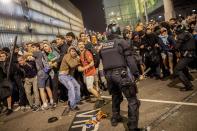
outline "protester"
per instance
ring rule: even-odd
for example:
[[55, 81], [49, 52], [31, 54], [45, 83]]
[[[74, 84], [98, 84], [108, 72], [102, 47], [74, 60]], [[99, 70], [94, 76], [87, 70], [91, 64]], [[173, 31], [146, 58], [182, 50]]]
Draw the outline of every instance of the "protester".
[[79, 106], [78, 108], [77, 104], [80, 103], [80, 86], [77, 81], [76, 81], [74, 77], [74, 73], [77, 69], [78, 65], [80, 64], [80, 60], [76, 50], [74, 46], [70, 46], [67, 53], [63, 58], [60, 68], [59, 73], [59, 79], [62, 84], [68, 89], [68, 101], [69, 109], [68, 107], [67, 112], [72, 111], [79, 110]]
[[[37, 72], [36, 65], [35, 61], [29, 61], [23, 56], [18, 56], [18, 62], [20, 66], [19, 67], [20, 69], [23, 74], [24, 83], [24, 87], [26, 94], [29, 104], [31, 107], [33, 111], [38, 111], [40, 106], [40, 99], [37, 82]], [[33, 89], [33, 96], [34, 94], [35, 104], [32, 96], [32, 95], [32, 87]]]
[[94, 63], [93, 56], [90, 51], [89, 51], [85, 49], [85, 45], [84, 41], [80, 41], [78, 42], [78, 46], [79, 48], [81, 53], [80, 58], [81, 62], [81, 66], [79, 66], [79, 71], [82, 71], [84, 74], [84, 80], [87, 86], [88, 91], [92, 93], [97, 99], [98, 102], [97, 102], [96, 106], [97, 108], [104, 104], [104, 100], [101, 97], [101, 96], [98, 91], [97, 92], [94, 82], [95, 84], [96, 67], [95, 69]]
[[47, 96], [45, 90], [46, 89], [48, 96], [50, 100], [50, 105], [54, 106], [52, 105], [54, 104], [52, 92], [50, 88], [50, 75], [49, 75], [51, 71], [50, 65], [49, 65], [46, 54], [45, 54], [39, 49], [39, 45], [38, 43], [34, 43], [33, 45], [32, 43], [32, 53], [33, 53], [32, 55], [35, 59], [36, 64], [38, 72], [37, 71], [38, 83], [38, 87], [40, 91], [40, 94], [43, 105], [42, 104], [42, 109], [44, 110], [48, 109], [48, 103]]

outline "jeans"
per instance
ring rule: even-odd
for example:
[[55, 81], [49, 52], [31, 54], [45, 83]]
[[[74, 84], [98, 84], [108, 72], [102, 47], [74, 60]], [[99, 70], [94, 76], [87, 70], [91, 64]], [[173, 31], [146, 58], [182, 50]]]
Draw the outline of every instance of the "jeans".
[[70, 108], [72, 108], [72, 109], [76, 107], [76, 105], [80, 100], [80, 86], [76, 80], [72, 76], [64, 74], [59, 74], [59, 80], [68, 90], [68, 99]]

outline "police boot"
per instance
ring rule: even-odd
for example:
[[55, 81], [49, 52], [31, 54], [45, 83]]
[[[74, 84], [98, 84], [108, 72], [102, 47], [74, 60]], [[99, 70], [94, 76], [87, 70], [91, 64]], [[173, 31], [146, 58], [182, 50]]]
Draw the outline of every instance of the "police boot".
[[180, 88], [180, 91], [192, 91], [193, 89], [193, 85], [191, 85], [184, 87]]
[[172, 81], [168, 84], [166, 85], [169, 87], [173, 87], [177, 84], [182, 82], [177, 78], [174, 79], [172, 79]]
[[117, 112], [115, 113], [113, 113], [113, 115], [111, 119], [111, 125], [113, 126], [117, 126], [119, 122], [122, 122], [122, 116]]

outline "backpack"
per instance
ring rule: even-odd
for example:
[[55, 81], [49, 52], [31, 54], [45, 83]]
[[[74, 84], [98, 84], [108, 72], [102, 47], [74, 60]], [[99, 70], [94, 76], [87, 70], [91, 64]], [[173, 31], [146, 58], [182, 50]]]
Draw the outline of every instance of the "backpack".
[[93, 56], [94, 64], [95, 68], [98, 68], [100, 63], [100, 55], [99, 54], [95, 49], [93, 45], [91, 47], [89, 46], [85, 48], [89, 51], [90, 51]]

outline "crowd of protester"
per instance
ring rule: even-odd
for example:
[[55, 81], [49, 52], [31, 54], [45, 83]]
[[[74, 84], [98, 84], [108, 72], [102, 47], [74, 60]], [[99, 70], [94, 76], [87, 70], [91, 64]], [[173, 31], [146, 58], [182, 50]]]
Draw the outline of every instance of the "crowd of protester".
[[[90, 102], [92, 101], [90, 95], [92, 95], [96, 98], [95, 107], [99, 107], [106, 102], [101, 97], [102, 89], [106, 89], [107, 85], [102, 65], [102, 62], [99, 57], [99, 52], [106, 40], [107, 40], [106, 33], [92, 33], [90, 34], [82, 32], [77, 38], [74, 33], [68, 32], [65, 36], [57, 35], [55, 40], [51, 41], [45, 40], [41, 42], [29, 42], [15, 48], [9, 76], [7, 76], [11, 53], [10, 49], [6, 47], [0, 49], [0, 87], [1, 89], [0, 94], [1, 112], [6, 112], [7, 116], [13, 112], [13, 105], [17, 102], [19, 106], [14, 110], [20, 110], [24, 111], [30, 109], [35, 112], [42, 110], [54, 109], [59, 102], [67, 102], [69, 106], [67, 112], [80, 110], [78, 106], [79, 104], [83, 104], [83, 100]], [[139, 80], [142, 80], [148, 77], [154, 78], [162, 80], [173, 74], [173, 70], [180, 56], [176, 52], [174, 48], [176, 44], [176, 36], [174, 32], [178, 24], [184, 26], [186, 30], [192, 34], [197, 42], [197, 16], [194, 14], [185, 18], [172, 18], [168, 21], [164, 21], [159, 23], [153, 20], [152, 20], [147, 24], [139, 23], [134, 27], [129, 25], [125, 27], [122, 32], [122, 37], [128, 41], [141, 74]], [[196, 68], [196, 63], [194, 63], [191, 67]], [[2, 107], [7, 107], [6, 110]]]

